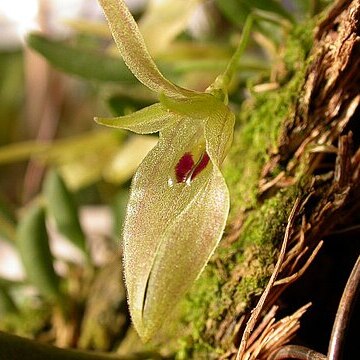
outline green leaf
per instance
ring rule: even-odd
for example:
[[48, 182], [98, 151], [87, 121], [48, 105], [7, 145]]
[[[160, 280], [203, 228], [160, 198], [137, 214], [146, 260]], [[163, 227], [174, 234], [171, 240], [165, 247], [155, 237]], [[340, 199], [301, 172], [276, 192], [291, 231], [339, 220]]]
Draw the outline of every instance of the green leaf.
[[[5, 333], [0, 331], [0, 347], [1, 351], [0, 356], [0, 360], [71, 360], [135, 360], [140, 358], [136, 355], [124, 356], [117, 356], [109, 353], [89, 351], [83, 351], [71, 349], [65, 349], [56, 347], [36, 341]], [[141, 354], [140, 352], [139, 356], [142, 356], [147, 359], [152, 358], [152, 354]], [[159, 358], [155, 354], [155, 359]]]
[[0, 211], [0, 240], [4, 239], [10, 242], [14, 241], [15, 240], [16, 234], [16, 227], [14, 223], [12, 222]]
[[8, 291], [3, 287], [0, 284], [0, 318], [10, 313], [15, 313], [18, 311], [17, 307], [14, 302]]
[[63, 180], [56, 171], [52, 170], [47, 175], [44, 184], [44, 193], [46, 198], [48, 211], [54, 218], [58, 231], [67, 237], [72, 243], [86, 254], [88, 254], [88, 250], [85, 236], [80, 225], [77, 206], [71, 194], [67, 188]]
[[50, 144], [41, 143], [37, 141], [24, 141], [26, 142], [21, 142], [8, 145], [0, 147], [0, 164], [5, 164], [25, 160], [34, 155], [44, 152], [50, 148]]
[[245, 23], [247, 16], [257, 9], [271, 13], [276, 14], [290, 21], [290, 22], [294, 22], [294, 18], [280, 3], [275, 0], [215, 0], [217, 6], [227, 18], [235, 24], [241, 26]]
[[15, 216], [13, 212], [7, 204], [3, 201], [1, 197], [0, 198], [0, 237], [11, 242], [15, 241], [16, 233], [16, 220]]
[[45, 212], [43, 207], [38, 204], [34, 204], [28, 209], [19, 224], [17, 231], [17, 245], [22, 262], [28, 279], [32, 284], [36, 286], [39, 292], [51, 300], [60, 300], [61, 296], [59, 288], [60, 280], [53, 267], [53, 258], [50, 249], [48, 236], [45, 223]]
[[123, 0], [99, 0], [109, 24], [114, 39], [122, 57], [131, 71], [138, 79], [141, 82], [150, 89], [158, 93], [163, 92], [165, 95], [178, 97], [189, 96], [193, 93], [189, 90], [178, 87], [166, 79], [160, 72], [150, 55], [146, 47], [144, 40], [134, 19], [128, 9]]
[[145, 43], [150, 52], [153, 56], [163, 52], [176, 37], [180, 33], [185, 29], [188, 24], [190, 18], [200, 1], [198, 0], [189, 0], [185, 1], [181, 0], [167, 0], [163, 1], [150, 1], [147, 9], [145, 13], [141, 18], [139, 25], [140, 30], [143, 35]]
[[114, 57], [95, 51], [68, 45], [63, 41], [57, 41], [49, 39], [39, 34], [32, 33], [27, 38], [27, 42], [29, 46], [47, 59], [47, 61], [55, 67], [69, 74], [78, 76], [88, 80], [93, 80], [115, 82], [135, 83], [136, 79], [131, 73], [121, 59]]
[[142, 162], [134, 178], [124, 228], [124, 271], [128, 292], [130, 309], [135, 327], [144, 341], [151, 337], [200, 273], [220, 240], [229, 210], [229, 196], [225, 182], [218, 168], [210, 163], [197, 177], [188, 182], [177, 182], [175, 168], [184, 154], [191, 152], [195, 154], [199, 147], [205, 149], [204, 128], [201, 120], [187, 118], [175, 117], [176, 121], [172, 126], [161, 131], [159, 143]]
[[23, 52], [18, 49], [13, 51], [2, 49], [0, 53], [0, 112], [1, 116], [0, 127], [0, 146], [13, 142], [19, 137], [18, 126], [22, 120], [23, 116], [22, 110], [24, 105], [25, 92], [24, 81], [24, 65]]
[[92, 131], [76, 136], [57, 140], [50, 144], [36, 141], [28, 141], [20, 142], [1, 147], [0, 148], [0, 164], [5, 164], [20, 161], [27, 160], [31, 157], [34, 157], [49, 164], [62, 164], [80, 159], [88, 158], [88, 152], [93, 151], [99, 152], [106, 147], [117, 147], [124, 135], [119, 132]]

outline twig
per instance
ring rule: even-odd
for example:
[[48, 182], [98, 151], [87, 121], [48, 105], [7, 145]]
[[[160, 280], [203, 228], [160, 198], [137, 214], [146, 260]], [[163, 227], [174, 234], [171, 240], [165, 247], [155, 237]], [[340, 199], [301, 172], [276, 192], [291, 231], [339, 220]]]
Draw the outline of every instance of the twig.
[[[290, 341], [294, 336], [300, 326], [299, 320], [311, 305], [311, 302], [298, 309], [294, 314], [285, 317], [275, 323], [275, 317], [277, 308], [275, 305], [264, 318], [261, 323], [253, 333], [249, 339], [246, 351], [243, 358], [249, 360], [268, 360], [269, 356], [272, 352]], [[255, 333], [258, 335], [254, 340]], [[273, 318], [269, 318], [271, 313]], [[261, 331], [257, 330], [261, 327]]]
[[309, 360], [327, 360], [326, 356], [322, 354], [302, 346], [292, 345], [286, 345], [270, 355], [268, 360], [283, 360], [288, 359]]
[[330, 339], [328, 351], [328, 360], [336, 360], [340, 359], [343, 347], [344, 337], [351, 315], [353, 309], [358, 295], [360, 290], [360, 255], [356, 262], [350, 275], [341, 298], [340, 302], [333, 327]]
[[299, 309], [293, 314], [282, 319], [275, 324], [273, 333], [269, 335], [267, 341], [263, 346], [262, 353], [262, 359], [268, 359], [269, 355], [273, 349], [276, 349], [290, 341], [300, 327], [299, 319], [300, 319], [311, 305], [310, 302]]
[[360, 225], [355, 225], [353, 226], [347, 227], [342, 229], [336, 230], [331, 232], [331, 235], [335, 235], [342, 234], [353, 231], [360, 230]]
[[264, 330], [275, 316], [276, 313], [279, 307], [279, 306], [274, 305], [276, 306], [273, 306], [263, 319], [259, 326], [256, 329], [251, 335], [249, 338], [248, 342], [248, 346], [252, 345], [255, 341], [260, 335], [260, 334], [264, 332], [263, 330]]
[[282, 284], [286, 284], [290, 283], [294, 281], [303, 275], [303, 274], [307, 269], [310, 265], [316, 256], [323, 244], [323, 241], [320, 241], [306, 262], [300, 270], [287, 277], [281, 279], [276, 281], [273, 286], [276, 286]]
[[297, 198], [291, 211], [285, 233], [283, 242], [280, 251], [279, 257], [269, 281], [255, 308], [253, 310], [249, 320], [246, 325], [238, 351], [236, 358], [236, 360], [241, 360], [244, 354], [247, 344], [249, 337], [255, 326], [262, 309], [264, 305], [266, 299], [271, 289], [280, 270], [283, 261], [285, 256], [285, 253], [289, 237], [290, 237], [291, 229], [295, 215], [295, 214], [299, 207], [299, 199]]

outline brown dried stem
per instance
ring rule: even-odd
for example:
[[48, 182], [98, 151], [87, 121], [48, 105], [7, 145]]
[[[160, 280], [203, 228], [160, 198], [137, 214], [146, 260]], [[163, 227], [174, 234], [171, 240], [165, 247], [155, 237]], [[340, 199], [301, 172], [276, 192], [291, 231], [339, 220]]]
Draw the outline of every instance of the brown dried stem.
[[272, 354], [271, 355], [268, 360], [283, 360], [287, 359], [308, 360], [327, 360], [326, 356], [322, 354], [302, 346], [292, 345], [287, 345], [278, 350]]
[[355, 305], [357, 296], [358, 296], [360, 289], [360, 255], [356, 262], [350, 275], [341, 298], [335, 320], [333, 327], [329, 344], [328, 355], [328, 360], [337, 360], [341, 358], [341, 352], [342, 354], [344, 340], [347, 328], [349, 324], [352, 311]]
[[255, 308], [254, 308], [244, 331], [237, 355], [236, 360], [242, 360], [247, 344], [249, 338], [257, 322], [265, 302], [270, 291], [274, 283], [279, 272], [284, 259], [287, 245], [290, 234], [292, 228], [295, 215], [299, 207], [299, 199], [296, 199], [288, 220], [283, 242], [280, 251], [278, 260], [276, 264], [273, 272], [268, 283]]

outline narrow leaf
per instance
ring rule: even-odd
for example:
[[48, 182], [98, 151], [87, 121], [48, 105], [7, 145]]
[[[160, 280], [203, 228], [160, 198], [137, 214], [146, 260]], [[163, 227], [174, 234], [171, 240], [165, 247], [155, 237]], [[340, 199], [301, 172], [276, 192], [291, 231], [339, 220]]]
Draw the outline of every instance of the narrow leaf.
[[9, 293], [8, 290], [0, 285], [0, 318], [10, 313], [15, 313], [18, 311], [17, 307]]
[[230, 20], [235, 24], [239, 25], [243, 25], [245, 23], [247, 16], [251, 14], [254, 10], [258, 9], [267, 12], [276, 14], [290, 21], [290, 22], [294, 22], [294, 18], [280, 3], [275, 0], [215, 0], [216, 4], [226, 17]]
[[117, 356], [109, 353], [90, 351], [83, 351], [71, 349], [58, 348], [38, 341], [28, 339], [0, 331], [0, 347], [1, 351], [0, 356], [1, 360], [48, 360], [125, 360], [136, 359], [133, 357], [129, 358], [129, 356]]
[[135, 83], [137, 81], [120, 58], [112, 57], [103, 53], [73, 46], [67, 44], [63, 41], [55, 41], [38, 34], [32, 33], [27, 38], [27, 42], [30, 47], [45, 57], [50, 64], [59, 69], [69, 74], [78, 76], [88, 80], [93, 80], [115, 82]]
[[16, 234], [16, 219], [14, 214], [12, 210], [6, 202], [0, 197], [0, 238], [7, 240], [11, 242], [15, 240]]
[[109, 24], [112, 34], [122, 57], [131, 71], [138, 79], [141, 82], [150, 89], [158, 93], [162, 92], [167, 95], [176, 97], [189, 96], [193, 92], [181, 88], [168, 81], [160, 72], [150, 55], [147, 49], [143, 38], [135, 21], [123, 0], [99, 0]]
[[25, 142], [20, 142], [0, 147], [0, 164], [5, 164], [25, 160], [34, 155], [44, 152], [50, 148], [50, 145], [36, 141], [23, 141]]
[[10, 220], [2, 213], [0, 208], [0, 239], [2, 240], [6, 240], [10, 242], [11, 242], [15, 239], [16, 235], [16, 228], [15, 223], [14, 223]]
[[77, 206], [71, 194], [67, 188], [63, 180], [56, 171], [50, 171], [47, 175], [44, 184], [44, 192], [47, 202], [47, 208], [52, 216], [54, 217], [58, 230], [69, 239], [72, 243], [86, 254], [88, 253], [85, 236], [80, 225]]
[[52, 300], [61, 298], [59, 287], [60, 280], [53, 267], [53, 258], [49, 246], [49, 241], [45, 224], [45, 213], [42, 206], [35, 204], [28, 210], [19, 224], [17, 231], [17, 245], [27, 277], [32, 284], [36, 286], [40, 293]]

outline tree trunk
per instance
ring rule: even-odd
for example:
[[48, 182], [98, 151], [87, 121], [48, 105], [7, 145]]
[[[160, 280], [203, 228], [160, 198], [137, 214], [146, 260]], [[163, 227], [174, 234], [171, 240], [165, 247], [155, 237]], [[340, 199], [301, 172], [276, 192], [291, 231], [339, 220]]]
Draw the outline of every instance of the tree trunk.
[[[225, 165], [225, 175], [231, 191], [232, 207], [229, 224], [221, 245], [195, 286], [185, 304], [185, 316], [188, 326], [180, 357], [199, 359], [235, 359], [238, 346], [251, 310], [264, 289], [275, 267], [290, 212], [297, 199], [298, 204], [289, 228], [287, 246], [277, 279], [286, 279], [271, 288], [265, 302], [262, 314], [269, 313], [273, 304], [280, 304], [282, 292], [298, 279], [319, 249], [318, 244], [336, 230], [354, 225], [360, 203], [360, 105], [360, 0], [340, 0], [316, 23], [307, 23], [292, 30], [276, 70], [279, 89], [260, 93], [253, 92], [241, 111], [239, 127], [236, 131], [233, 148]], [[248, 355], [255, 356], [257, 350], [259, 359], [267, 359], [270, 349], [263, 348], [259, 339], [261, 331], [251, 350], [247, 344]], [[289, 334], [272, 347], [278, 346], [290, 339]]]

